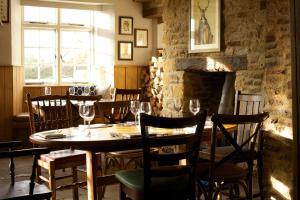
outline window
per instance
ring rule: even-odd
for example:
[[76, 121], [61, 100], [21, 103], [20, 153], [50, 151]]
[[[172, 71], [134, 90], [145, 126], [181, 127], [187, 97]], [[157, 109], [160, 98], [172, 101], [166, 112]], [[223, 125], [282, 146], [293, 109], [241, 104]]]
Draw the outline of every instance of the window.
[[25, 83], [64, 83], [85, 82], [89, 82], [92, 80], [93, 68], [93, 56], [94, 36], [93, 31], [94, 11], [57, 8], [36, 7], [30, 6], [24, 6], [23, 31], [23, 61], [25, 72]]

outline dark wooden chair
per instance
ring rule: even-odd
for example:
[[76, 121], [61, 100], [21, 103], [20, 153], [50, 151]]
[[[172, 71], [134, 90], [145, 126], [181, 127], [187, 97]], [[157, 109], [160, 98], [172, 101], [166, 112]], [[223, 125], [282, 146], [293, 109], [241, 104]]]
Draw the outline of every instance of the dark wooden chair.
[[[115, 177], [120, 181], [121, 198], [122, 200], [128, 197], [134, 200], [139, 199], [188, 199], [192, 200], [195, 199], [195, 185], [196, 169], [200, 144], [206, 116], [206, 111], [204, 111], [195, 116], [183, 118], [169, 118], [152, 116], [142, 113], [140, 117], [143, 151], [144, 168], [120, 171], [115, 174]], [[185, 134], [169, 136], [163, 136], [157, 137], [149, 136], [148, 127], [169, 128], [176, 129], [197, 126], [194, 134]], [[168, 152], [154, 152], [150, 149], [172, 145], [181, 145], [180, 151]], [[162, 161], [169, 163], [158, 167], [156, 163]], [[182, 165], [178, 164], [183, 160], [186, 160], [186, 164]]]
[[89, 102], [89, 101], [93, 102], [97, 102], [101, 100], [102, 99], [102, 95], [90, 95], [86, 96], [74, 95], [69, 95], [69, 92], [67, 92], [67, 96], [68, 94], [70, 99], [71, 105], [71, 110], [72, 120], [73, 126], [77, 126], [81, 123], [82, 119], [79, 114], [79, 112], [78, 108], [79, 108], [78, 104], [81, 103]]
[[96, 111], [95, 117], [103, 118], [109, 123], [122, 123], [128, 121], [130, 114], [131, 116], [130, 109], [130, 101], [104, 101], [102, 102], [96, 102], [94, 103], [95, 107], [95, 113]]
[[[235, 97], [235, 101], [234, 114], [237, 115], [245, 115], [263, 113], [264, 107], [264, 96], [261, 94], [259, 94], [241, 93], [241, 91], [237, 91]], [[263, 179], [262, 175], [263, 167], [263, 149], [264, 139], [263, 132], [262, 130], [259, 134], [258, 138], [258, 142], [256, 147], [254, 153], [253, 159], [257, 161], [257, 169], [258, 179], [259, 193], [253, 194], [253, 197], [257, 197], [260, 196], [262, 200], [264, 199], [263, 196]], [[236, 137], [238, 143], [240, 144], [246, 139], [249, 137], [249, 126], [245, 125], [239, 125], [238, 128], [238, 132], [237, 136], [243, 136], [241, 137]], [[239, 158], [236, 163], [243, 162], [243, 158]]]
[[[71, 148], [59, 150], [54, 150], [47, 154], [42, 154], [38, 160], [37, 165], [37, 178], [38, 182], [45, 181], [49, 184], [49, 188], [51, 189], [52, 193], [52, 200], [56, 200], [56, 190], [70, 189], [71, 187], [73, 190], [73, 198], [78, 200], [78, 187], [79, 185], [77, 175], [77, 167], [85, 164], [85, 151], [75, 150]], [[59, 95], [52, 95], [42, 96], [31, 98], [29, 93], [27, 96], [28, 109], [30, 117], [30, 124], [31, 134], [41, 131], [53, 130], [70, 127], [72, 126], [72, 116], [70, 110], [70, 100], [68, 95], [61, 96]], [[57, 187], [55, 180], [72, 177], [72, 183], [64, 185]], [[56, 171], [60, 169], [65, 169], [67, 168], [71, 168], [71, 174], [69, 174], [59, 177], [56, 176]], [[48, 177], [42, 175], [41, 168], [45, 169], [48, 173]]]
[[[233, 190], [235, 185], [241, 185], [245, 192], [246, 199], [252, 199], [252, 185], [253, 165], [255, 154], [255, 149], [257, 144], [257, 140], [263, 121], [269, 117], [268, 113], [261, 113], [263, 114], [249, 115], [225, 115], [217, 114], [212, 117], [213, 124], [212, 141], [211, 139], [210, 156], [209, 161], [205, 162], [203, 161], [198, 164], [198, 177], [199, 189], [205, 197], [205, 199], [217, 199], [217, 195], [221, 195], [221, 192], [227, 185], [230, 189], [230, 199], [234, 196]], [[235, 150], [228, 152], [230, 153], [216, 160], [216, 137], [218, 128], [223, 133], [226, 140], [233, 148]], [[224, 124], [231, 124], [244, 125], [249, 128], [249, 137], [241, 143], [238, 143], [234, 135], [228, 132], [224, 126]], [[235, 164], [239, 161], [246, 163], [247, 168], [242, 168]], [[243, 132], [237, 132], [237, 137], [242, 137]], [[204, 181], [209, 182], [208, 187], [207, 188]]]
[[[9, 162], [10, 177], [11, 179], [10, 184], [2, 184], [0, 188], [0, 199], [10, 199], [8, 200], [17, 199], [30, 199], [35, 200], [46, 199], [50, 200], [52, 194], [50, 190], [45, 185], [41, 185], [37, 183], [35, 183], [37, 160], [41, 154], [44, 154], [50, 151], [46, 148], [38, 148], [24, 149], [14, 150], [15, 147], [21, 146], [21, 142], [15, 141], [8, 142], [0, 142], [0, 158], [8, 158]], [[26, 156], [33, 156], [32, 170], [30, 180], [15, 181], [15, 167], [22, 167], [20, 166], [15, 166], [14, 158], [19, 157], [23, 157]]]
[[124, 101], [137, 100], [141, 100], [142, 90], [140, 89], [125, 89], [115, 88], [114, 95], [114, 101]]

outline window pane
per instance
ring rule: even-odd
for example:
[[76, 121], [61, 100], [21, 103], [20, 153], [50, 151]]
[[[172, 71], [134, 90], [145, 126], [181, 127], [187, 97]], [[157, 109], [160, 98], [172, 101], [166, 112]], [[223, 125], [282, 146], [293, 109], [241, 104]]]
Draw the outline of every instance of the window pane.
[[55, 39], [56, 35], [55, 30], [40, 30], [40, 34], [39, 36], [40, 42], [39, 40], [40, 44], [40, 47], [50, 47], [55, 48], [56, 44], [56, 37]]
[[24, 30], [24, 46], [27, 47], [38, 47], [39, 45], [39, 32], [38, 30], [34, 30], [26, 29], [28, 30]]
[[27, 65], [25, 68], [25, 80], [34, 79], [38, 79], [38, 65]]
[[40, 51], [40, 55], [39, 60], [40, 58], [40, 63], [47, 64], [54, 64], [55, 62], [55, 51], [54, 49], [46, 48], [41, 48]]
[[55, 24], [56, 22], [56, 8], [48, 8], [40, 7], [28, 6], [24, 6], [24, 22], [33, 22], [46, 23]]
[[46, 80], [52, 80], [53, 74], [53, 69], [52, 65], [47, 65], [43, 64], [45, 65], [40, 65], [40, 69], [41, 79], [45, 81], [46, 82], [50, 82]]
[[61, 9], [61, 23], [64, 24], [70, 24], [86, 26], [90, 26], [91, 22], [91, 11], [83, 10], [65, 9]]
[[83, 49], [81, 48], [89, 49], [90, 47], [90, 34], [89, 32], [71, 31], [62, 31], [61, 36], [61, 44], [62, 48], [78, 48]]
[[74, 69], [73, 65], [63, 65], [62, 68], [63, 68], [62, 71], [62, 75], [61, 75], [63, 82], [73, 82]]
[[39, 60], [39, 49], [37, 48], [25, 48], [24, 51], [24, 55], [25, 69], [27, 66], [25, 65], [30, 64], [28, 65], [33, 64], [38, 64]]

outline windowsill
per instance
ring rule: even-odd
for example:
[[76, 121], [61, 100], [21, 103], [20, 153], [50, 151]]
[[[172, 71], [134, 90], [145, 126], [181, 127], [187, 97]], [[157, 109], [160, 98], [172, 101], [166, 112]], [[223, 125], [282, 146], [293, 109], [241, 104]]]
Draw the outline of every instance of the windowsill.
[[90, 85], [97, 85], [93, 83], [73, 83], [57, 84], [50, 84], [44, 83], [46, 84], [31, 83], [33, 84], [29, 83], [31, 84], [25, 84], [22, 86], [27, 87], [43, 87], [47, 86], [54, 87], [60, 87], [71, 86], [75, 86]]

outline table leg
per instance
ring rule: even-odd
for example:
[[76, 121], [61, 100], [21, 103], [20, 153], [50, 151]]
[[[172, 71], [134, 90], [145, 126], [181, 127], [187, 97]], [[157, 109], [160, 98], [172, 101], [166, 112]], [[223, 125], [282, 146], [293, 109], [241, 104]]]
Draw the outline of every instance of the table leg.
[[86, 158], [87, 176], [87, 182], [88, 196], [88, 200], [97, 200], [97, 184], [96, 180], [97, 176], [96, 172], [97, 170], [96, 161], [96, 157], [95, 152], [91, 151], [87, 151], [86, 154]]

